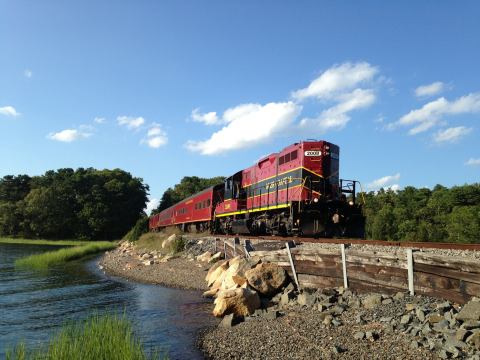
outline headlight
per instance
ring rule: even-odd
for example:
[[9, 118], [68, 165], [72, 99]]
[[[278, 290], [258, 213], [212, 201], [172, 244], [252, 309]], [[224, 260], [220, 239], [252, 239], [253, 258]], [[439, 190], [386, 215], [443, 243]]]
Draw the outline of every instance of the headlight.
[[315, 203], [318, 203], [319, 199], [315, 197], [313, 200]]
[[349, 202], [350, 207], [351, 206], [355, 205], [354, 204], [354, 203], [351, 199]]

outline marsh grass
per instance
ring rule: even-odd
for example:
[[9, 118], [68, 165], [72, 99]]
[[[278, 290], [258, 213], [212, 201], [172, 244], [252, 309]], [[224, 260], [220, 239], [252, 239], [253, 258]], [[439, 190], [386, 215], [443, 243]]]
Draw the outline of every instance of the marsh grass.
[[85, 245], [59, 249], [60, 250], [51, 251], [39, 254], [30, 255], [30, 256], [18, 259], [14, 262], [16, 267], [27, 267], [35, 269], [47, 269], [52, 266], [62, 264], [72, 260], [79, 259], [86, 256], [115, 248], [117, 245], [116, 243], [103, 241], [104, 242], [90, 242]]
[[13, 238], [0, 238], [0, 244], [14, 244], [37, 245], [41, 245], [64, 246], [74, 246], [85, 245], [93, 243], [92, 241], [66, 240], [40, 240], [42, 239], [36, 240], [29, 239]]
[[129, 359], [134, 360], [161, 359], [168, 359], [168, 355], [157, 350], [147, 355], [141, 342], [134, 334], [131, 324], [123, 313], [123, 316], [109, 314], [103, 315], [94, 314], [79, 324], [70, 323], [63, 326], [60, 330], [47, 345], [35, 350], [28, 350], [23, 342], [6, 353], [6, 360], [90, 360], [107, 359], [118, 360]]

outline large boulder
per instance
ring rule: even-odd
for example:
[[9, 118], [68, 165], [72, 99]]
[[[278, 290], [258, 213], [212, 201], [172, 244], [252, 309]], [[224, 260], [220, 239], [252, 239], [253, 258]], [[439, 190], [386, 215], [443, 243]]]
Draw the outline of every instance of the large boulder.
[[464, 306], [462, 310], [456, 315], [456, 319], [459, 320], [463, 321], [472, 320], [480, 320], [480, 301], [474, 301], [472, 300]]
[[209, 269], [205, 278], [206, 282], [209, 287], [213, 284], [220, 274], [227, 269], [228, 269], [229, 264], [229, 260], [224, 260], [226, 261], [221, 261], [217, 262], [212, 266]]
[[170, 248], [172, 245], [176, 240], [177, 236], [176, 234], [172, 234], [166, 239], [162, 242], [162, 249], [166, 248]]
[[209, 262], [212, 257], [212, 253], [210, 251], [206, 251], [206, 252], [196, 257], [196, 260], [202, 262]]
[[246, 272], [257, 265], [257, 262], [253, 262], [249, 260], [240, 257], [236, 257], [229, 261], [229, 267], [226, 272], [222, 283], [221, 288], [225, 290], [235, 288], [241, 286], [247, 282], [246, 276]]
[[233, 314], [236, 316], [245, 316], [253, 314], [255, 310], [260, 307], [260, 298], [256, 292], [247, 288], [237, 288], [235, 289], [218, 291], [217, 297], [214, 302], [215, 306], [212, 314], [217, 317], [223, 317], [224, 315]]
[[260, 293], [264, 295], [269, 296], [274, 294], [278, 292], [287, 281], [287, 275], [285, 270], [279, 266], [275, 264], [269, 263], [260, 263], [254, 268], [246, 271], [245, 276], [247, 280], [249, 285]]
[[363, 299], [362, 303], [365, 308], [369, 309], [373, 309], [381, 304], [382, 300], [382, 296], [379, 294], [370, 294]]

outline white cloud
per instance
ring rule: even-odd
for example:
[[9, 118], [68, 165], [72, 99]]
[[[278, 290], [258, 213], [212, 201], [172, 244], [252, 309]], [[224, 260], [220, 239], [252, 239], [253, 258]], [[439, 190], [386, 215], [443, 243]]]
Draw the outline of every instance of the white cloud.
[[264, 105], [256, 104], [244, 104], [229, 109], [224, 112], [221, 121], [227, 124], [222, 129], [212, 134], [210, 138], [204, 141], [188, 141], [186, 147], [192, 151], [199, 152], [204, 155], [212, 155], [247, 147], [252, 146], [265, 141], [271, 139], [273, 135], [283, 132], [290, 126], [301, 111], [302, 107], [290, 101], [289, 102], [269, 103]]
[[465, 165], [470, 166], [480, 166], [480, 158], [470, 158], [469, 160], [465, 162]]
[[457, 142], [462, 138], [470, 133], [473, 129], [462, 126], [458, 126], [460, 127], [452, 127], [444, 130], [440, 130], [434, 134], [433, 138], [435, 142], [440, 143], [453, 143]]
[[394, 175], [388, 175], [375, 180], [367, 184], [367, 189], [370, 191], [375, 191], [381, 189], [379, 188], [390, 189], [396, 191], [400, 190], [400, 185], [397, 183], [400, 179], [400, 173], [398, 173]]
[[32, 70], [29, 69], [25, 69], [24, 71], [24, 75], [26, 78], [30, 78], [34, 75], [33, 74]]
[[351, 90], [360, 84], [372, 80], [378, 72], [378, 68], [371, 66], [368, 62], [350, 63], [348, 62], [343, 64], [331, 67], [314, 80], [305, 88], [293, 92], [292, 95], [293, 98], [300, 101], [312, 97], [320, 99], [331, 99], [347, 91]]
[[160, 201], [158, 200], [160, 199], [153, 198], [151, 200], [150, 198], [148, 202], [147, 203], [146, 210], [146, 214], [149, 215], [150, 215], [152, 211], [158, 207]]
[[51, 133], [46, 137], [52, 140], [69, 143], [77, 140], [90, 137], [92, 134], [84, 130], [78, 129], [68, 129], [55, 133]]
[[142, 117], [119, 116], [118, 116], [117, 119], [118, 124], [122, 126], [126, 126], [128, 129], [132, 130], [137, 129], [142, 126], [145, 122], [145, 119]]
[[415, 89], [415, 95], [418, 97], [422, 97], [433, 96], [438, 94], [444, 91], [446, 87], [444, 83], [439, 81], [428, 85], [424, 85], [420, 86]]
[[216, 112], [200, 113], [198, 108], [192, 111], [191, 115], [191, 119], [196, 122], [200, 122], [205, 124], [206, 125], [213, 125], [218, 124], [220, 123], [220, 119], [218, 117]]
[[168, 138], [167, 133], [163, 130], [159, 124], [155, 123], [153, 123], [149, 130], [148, 129], [147, 135], [145, 138], [141, 140], [141, 143], [148, 144], [146, 145], [150, 147], [156, 149], [167, 144], [168, 142]]
[[370, 89], [356, 89], [350, 93], [339, 95], [337, 99], [341, 102], [336, 105], [325, 110], [316, 118], [305, 118], [301, 120], [300, 125], [302, 127], [318, 133], [323, 133], [329, 130], [339, 130], [345, 127], [350, 120], [349, 112], [354, 110], [368, 107], [374, 103], [376, 99], [374, 92]]
[[3, 106], [5, 107], [0, 107], [0, 115], [10, 116], [12, 117], [16, 117], [20, 115], [13, 106]]
[[98, 124], [102, 124], [105, 123], [106, 119], [103, 117], [95, 117], [94, 120], [94, 122]]
[[461, 97], [453, 101], [449, 101], [443, 97], [430, 102], [424, 105], [422, 108], [413, 110], [403, 116], [397, 121], [388, 125], [388, 128], [392, 130], [401, 126], [410, 126], [409, 134], [414, 135], [426, 131], [433, 127], [445, 123], [441, 120], [446, 116], [477, 113], [480, 112], [480, 93], [473, 93]]

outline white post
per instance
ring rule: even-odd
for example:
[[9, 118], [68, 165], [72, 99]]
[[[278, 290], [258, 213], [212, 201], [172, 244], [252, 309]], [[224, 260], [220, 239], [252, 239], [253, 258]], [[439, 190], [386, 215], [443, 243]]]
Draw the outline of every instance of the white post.
[[233, 238], [233, 257], [236, 257], [236, 240], [237, 239]]
[[299, 284], [295, 268], [293, 261], [292, 254], [291, 256], [290, 246], [288, 242], [286, 242], [286, 248], [288, 255], [291, 267], [295, 282], [297, 286], [298, 289], [299, 285]]
[[412, 296], [414, 295], [414, 281], [413, 262], [413, 253], [412, 249], [408, 249], [406, 250], [407, 254], [407, 258], [408, 276], [408, 285], [409, 291]]
[[347, 274], [346, 261], [345, 244], [342, 244], [340, 245], [341, 249], [342, 262], [343, 276], [344, 288], [347, 289], [348, 287], [348, 281]]

